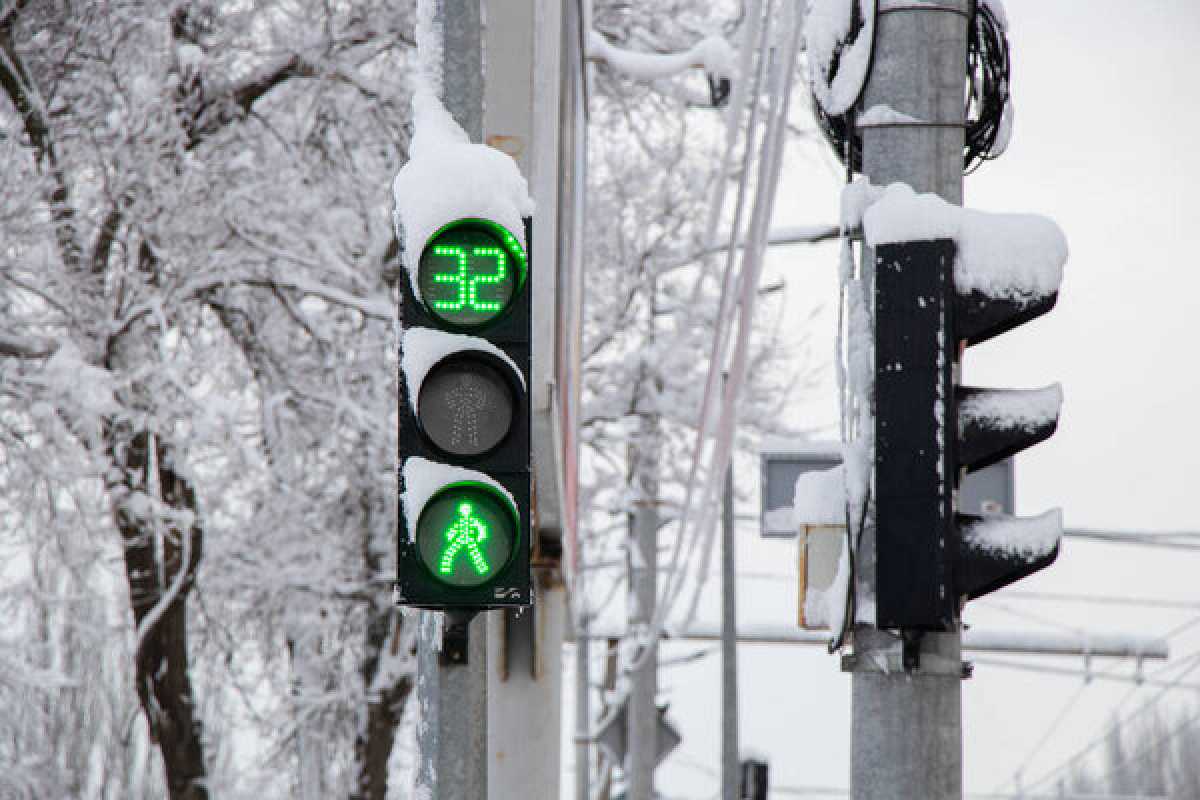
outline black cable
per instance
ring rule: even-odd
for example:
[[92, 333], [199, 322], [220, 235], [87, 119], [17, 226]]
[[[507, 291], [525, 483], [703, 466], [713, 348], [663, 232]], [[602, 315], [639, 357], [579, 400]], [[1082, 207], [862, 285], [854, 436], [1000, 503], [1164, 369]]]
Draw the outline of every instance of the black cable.
[[[826, 139], [833, 147], [839, 159], [848, 169], [847, 184], [851, 181], [853, 172], [861, 172], [861, 136], [855, 135], [852, 139], [846, 134], [854, 129], [857, 107], [872, 69], [875, 55], [875, 27], [878, 22], [878, 1], [873, 9], [874, 21], [871, 31], [872, 38], [863, 83], [854, 101], [842, 115], [831, 115], [825, 111], [818, 100], [814, 97], [811, 104], [819, 127]], [[861, 14], [860, 3], [855, 0], [851, 3], [851, 23], [846, 40], [838, 43], [832, 54], [827, 83], [831, 86], [836, 78], [843, 52], [855, 44], [865, 28], [865, 21]]]
[[968, 86], [964, 156], [964, 174], [970, 174], [985, 161], [992, 160], [1000, 155], [994, 148], [1002, 128], [1010, 90], [1010, 51], [1006, 33], [989, 4], [975, 1], [969, 26], [967, 76]]
[[[964, 150], [964, 174], [970, 174], [983, 163], [1000, 155], [994, 148], [1001, 132], [1010, 92], [1010, 49], [1004, 28], [989, 5], [974, 0], [969, 18], [966, 78], [967, 99]], [[849, 173], [862, 172], [862, 139], [856, 128], [854, 110], [861, 99], [861, 88], [859, 96], [847, 112], [839, 115], [830, 115], [815, 98], [812, 103], [818, 126]], [[866, 27], [860, 13], [859, 4], [852, 4], [851, 26], [847, 39], [835, 48], [830, 66], [829, 84], [836, 75], [842, 53], [856, 42]], [[879, 9], [876, 3], [867, 75], [871, 74], [875, 53], [874, 32], [878, 25]]]

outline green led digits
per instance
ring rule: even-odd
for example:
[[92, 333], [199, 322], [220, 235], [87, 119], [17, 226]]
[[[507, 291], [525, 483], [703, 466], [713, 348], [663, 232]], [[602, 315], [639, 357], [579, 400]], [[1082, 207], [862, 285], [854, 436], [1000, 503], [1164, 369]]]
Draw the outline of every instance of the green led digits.
[[476, 573], [482, 577], [490, 572], [490, 566], [480, 546], [488, 537], [488, 527], [485, 521], [475, 515], [473, 507], [469, 502], [463, 502], [458, 507], [458, 516], [444, 532], [445, 546], [440, 556], [438, 570], [443, 576], [454, 573], [455, 563], [464, 551]]
[[502, 227], [488, 220], [464, 219], [449, 224], [435, 234], [422, 252], [417, 275], [420, 298], [428, 312], [451, 329], [482, 329], [499, 318], [508, 310], [525, 283], [527, 263], [523, 248], [514, 235]]
[[458, 312], [466, 308], [479, 313], [500, 311], [504, 306], [498, 301], [480, 299], [479, 285], [493, 285], [502, 283], [507, 277], [507, 261], [505, 253], [501, 248], [476, 246], [472, 248], [470, 255], [478, 259], [494, 259], [495, 271], [489, 274], [473, 273], [470, 267], [472, 263], [464, 247], [456, 245], [436, 245], [433, 249], [433, 255], [454, 259], [454, 272], [439, 272], [432, 275], [433, 282], [437, 284], [457, 284], [457, 290], [453, 299], [434, 300], [432, 304], [436, 310], [448, 312]]

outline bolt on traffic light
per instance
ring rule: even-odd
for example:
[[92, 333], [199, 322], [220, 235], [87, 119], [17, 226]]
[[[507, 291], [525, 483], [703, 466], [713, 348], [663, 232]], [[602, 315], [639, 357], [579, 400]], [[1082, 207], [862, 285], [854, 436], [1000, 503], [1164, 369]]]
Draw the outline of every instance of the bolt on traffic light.
[[[451, 221], [431, 235], [416, 260], [416, 269], [401, 280], [399, 455], [401, 501], [398, 536], [398, 599], [402, 604], [435, 609], [480, 609], [530, 604], [531, 483], [529, 378], [531, 318], [528, 256], [517, 235], [492, 220], [467, 218]], [[530, 241], [531, 225], [525, 220], [525, 242]]]

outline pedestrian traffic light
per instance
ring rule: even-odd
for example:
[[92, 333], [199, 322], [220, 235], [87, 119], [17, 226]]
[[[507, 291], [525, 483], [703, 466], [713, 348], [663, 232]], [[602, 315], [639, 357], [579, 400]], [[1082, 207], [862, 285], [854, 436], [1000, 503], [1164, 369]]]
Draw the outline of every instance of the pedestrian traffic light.
[[[961, 478], [1048, 438], [1056, 429], [1062, 395], [1058, 385], [1032, 391], [976, 389], [958, 385], [959, 361], [965, 348], [1007, 331], [1052, 309], [1062, 271], [1056, 277], [989, 264], [991, 279], [980, 281], [970, 265], [956, 260], [962, 250], [953, 238], [882, 242], [875, 245], [875, 452], [876, 624], [881, 628], [945, 631], [957, 630], [962, 604], [1041, 569], [1056, 559], [1062, 519], [1058, 510], [1028, 520], [1002, 515], [975, 517], [956, 513], [956, 489]], [[1050, 242], [1057, 243], [1062, 236], [1048, 220], [1040, 220]]]
[[[465, 218], [450, 221], [430, 235], [418, 254], [406, 254], [401, 292], [399, 447], [398, 599], [402, 604], [435, 609], [480, 609], [530, 605], [531, 482], [529, 381], [531, 318], [528, 251], [516, 234], [490, 219]], [[525, 219], [524, 242], [530, 242], [531, 222]]]

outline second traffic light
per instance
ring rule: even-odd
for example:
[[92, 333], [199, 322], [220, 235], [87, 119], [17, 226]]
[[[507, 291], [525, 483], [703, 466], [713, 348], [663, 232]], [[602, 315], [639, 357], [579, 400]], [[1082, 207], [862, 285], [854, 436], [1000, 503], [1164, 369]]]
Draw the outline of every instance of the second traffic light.
[[[528, 256], [516, 233], [489, 219], [466, 218], [450, 221], [430, 236], [401, 283], [399, 461], [401, 498], [398, 537], [400, 603], [421, 607], [475, 609], [528, 605], [530, 601], [531, 488], [529, 379], [531, 317]], [[531, 224], [525, 220], [524, 241], [530, 241]]]
[[964, 474], [981, 469], [1048, 438], [1056, 429], [1062, 397], [1058, 385], [1034, 390], [976, 389], [959, 385], [960, 358], [966, 347], [989, 339], [1049, 311], [1055, 304], [1066, 247], [1060, 231], [1051, 221], [1033, 216], [991, 215], [946, 206], [927, 195], [896, 192], [892, 200], [925, 203], [923, 224], [936, 230], [939, 212], [948, 223], [940, 229], [957, 235], [906, 240], [893, 232], [866, 231], [869, 239], [874, 233], [875, 459], [876, 622], [879, 627], [918, 630], [956, 630], [962, 604], [1048, 566], [1057, 556], [1062, 524], [1057, 510], [1030, 519], [998, 515], [975, 517], [957, 513], [957, 487]]

